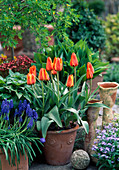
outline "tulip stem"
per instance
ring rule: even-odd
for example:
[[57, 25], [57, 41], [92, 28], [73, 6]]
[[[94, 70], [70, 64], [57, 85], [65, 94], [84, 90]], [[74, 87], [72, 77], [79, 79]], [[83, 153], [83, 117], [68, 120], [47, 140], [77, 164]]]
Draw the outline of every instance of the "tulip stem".
[[92, 79], [90, 79], [90, 89], [88, 99], [89, 100], [91, 94], [92, 84]]
[[70, 101], [70, 86], [69, 88], [69, 94], [68, 105]]
[[44, 111], [44, 90], [43, 85], [43, 81], [41, 82], [42, 86], [42, 92], [43, 100], [43, 104], [42, 115], [43, 117]]
[[57, 70], [57, 83], [58, 95], [58, 108], [59, 106], [59, 72]]
[[53, 77], [51, 72], [50, 70], [51, 79], [54, 90], [55, 90], [54, 86]]
[[75, 85], [76, 83], [76, 67], [74, 67], [74, 71], [75, 79]]

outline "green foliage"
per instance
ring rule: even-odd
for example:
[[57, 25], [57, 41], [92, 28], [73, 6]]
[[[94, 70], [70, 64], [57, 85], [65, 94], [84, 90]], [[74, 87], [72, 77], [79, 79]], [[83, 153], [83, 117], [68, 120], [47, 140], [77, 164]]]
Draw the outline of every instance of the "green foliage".
[[[71, 67], [69, 62], [71, 58], [71, 55], [73, 52], [76, 53], [78, 60], [79, 64], [76, 69], [77, 69], [77, 78], [79, 78], [86, 73], [87, 62], [91, 62], [94, 67], [95, 72], [94, 73], [94, 77], [95, 77], [105, 70], [106, 67], [108, 63], [101, 62], [99, 59], [99, 52], [93, 52], [91, 48], [90, 50], [86, 42], [86, 41], [81, 40], [75, 44], [70, 39], [70, 43], [66, 44], [67, 43], [58, 41], [58, 44], [47, 48], [43, 51], [45, 52], [41, 54], [39, 53], [35, 53], [35, 55], [34, 60], [37, 62], [33, 64], [35, 64], [38, 72], [41, 67], [45, 68], [46, 66], [47, 57], [49, 57], [49, 55], [52, 59], [53, 61], [54, 57], [59, 57], [63, 59], [63, 69], [60, 74], [60, 79], [64, 84], [66, 79], [69, 73], [73, 75], [74, 71], [73, 67]], [[82, 81], [82, 83], [86, 80], [86, 76], [85, 76]]]
[[[3, 47], [7, 46], [8, 47], [15, 47], [17, 43], [17, 41], [13, 38], [17, 35], [21, 40], [23, 31], [28, 28], [36, 35], [36, 41], [39, 43], [40, 40], [41, 51], [43, 46], [44, 47], [48, 46], [47, 39], [48, 35], [50, 34], [47, 28], [43, 26], [46, 25], [50, 23], [54, 28], [53, 34], [57, 36], [62, 39], [62, 38], [67, 40], [69, 38], [68, 37], [65, 30], [70, 26], [71, 26], [71, 19], [75, 18], [73, 19], [77, 22], [79, 15], [74, 13], [74, 9], [71, 9], [71, 4], [72, 6], [71, 0], [60, 0], [60, 2], [56, 0], [28, 0], [16, 0], [0, 0], [0, 32], [2, 36], [0, 39], [3, 43]], [[21, 26], [21, 30], [13, 29], [13, 28], [16, 24]], [[57, 9], [61, 7], [63, 9], [64, 9], [62, 13], [61, 11]]]
[[119, 13], [118, 13], [114, 15], [110, 15], [110, 14], [106, 17], [106, 21], [104, 21], [105, 29], [107, 37], [106, 46], [105, 52], [106, 54], [106, 58], [109, 60], [111, 60], [112, 57], [118, 57], [119, 55]]
[[105, 44], [105, 38], [106, 40], [104, 29], [101, 23], [101, 22], [96, 16], [93, 11], [89, 10], [89, 9], [86, 2], [81, 0], [77, 2], [79, 3], [74, 1], [73, 8], [75, 8], [77, 12], [80, 16], [79, 17], [79, 21], [77, 24], [72, 18], [72, 23], [71, 27], [67, 29], [67, 33], [69, 34], [70, 40], [71, 38], [74, 42], [75, 43], [82, 39], [87, 41], [89, 47], [94, 49], [94, 51], [96, 51], [100, 49], [103, 49]]
[[0, 103], [1, 105], [1, 101], [7, 98], [9, 101], [12, 98], [14, 101], [15, 108], [18, 104], [18, 100], [22, 100], [22, 102], [25, 98], [29, 103], [30, 101], [32, 108], [35, 108], [32, 103], [34, 102], [34, 96], [31, 96], [28, 90], [32, 89], [31, 88], [31, 87], [27, 85], [27, 81], [26, 76], [27, 75], [21, 74], [18, 72], [15, 73], [10, 70], [9, 69], [9, 74], [4, 80], [4, 78], [0, 76]]
[[107, 69], [105, 76], [104, 74], [104, 78], [103, 81], [108, 82], [115, 82], [119, 83], [119, 64], [117, 64], [113, 63], [115, 64], [110, 64], [108, 70]]
[[103, 13], [105, 9], [105, 5], [104, 1], [100, 0], [95, 0], [91, 1], [87, 4], [89, 4], [89, 9], [93, 9], [93, 10], [95, 14], [100, 16], [102, 13], [102, 11]]

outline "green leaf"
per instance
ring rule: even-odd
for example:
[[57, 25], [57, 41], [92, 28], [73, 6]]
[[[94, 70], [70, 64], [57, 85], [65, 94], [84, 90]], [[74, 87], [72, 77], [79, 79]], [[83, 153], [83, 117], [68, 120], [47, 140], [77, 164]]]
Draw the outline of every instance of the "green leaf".
[[55, 122], [56, 122], [59, 127], [62, 127], [62, 124], [59, 113], [58, 108], [59, 107], [55, 106], [53, 108], [47, 115], [48, 118], [51, 119]]
[[41, 122], [41, 126], [42, 134], [43, 138], [46, 138], [47, 131], [50, 125], [50, 124], [54, 122], [53, 120], [48, 120], [50, 119], [46, 117], [42, 117]]

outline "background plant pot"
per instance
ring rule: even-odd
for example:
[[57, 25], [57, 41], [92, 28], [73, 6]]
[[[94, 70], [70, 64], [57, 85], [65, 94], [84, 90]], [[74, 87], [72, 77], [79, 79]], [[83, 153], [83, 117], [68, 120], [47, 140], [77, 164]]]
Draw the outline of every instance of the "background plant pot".
[[[98, 87], [97, 83], [99, 82], [103, 82], [103, 76], [98, 75], [98, 76], [95, 77], [92, 81], [92, 86], [91, 93]], [[90, 84], [90, 80], [86, 81], [89, 83], [87, 84]]]
[[77, 131], [79, 127], [79, 125], [75, 125], [77, 126], [71, 129], [60, 131], [49, 131], [47, 132], [46, 141], [44, 144], [44, 152], [45, 158], [47, 163], [53, 165], [64, 165], [70, 162], [70, 158], [73, 150], [75, 140]]
[[115, 82], [100, 82], [98, 83], [99, 89], [100, 97], [104, 104], [108, 106], [109, 107], [111, 108], [107, 109], [109, 108], [103, 108], [103, 124], [104, 122], [108, 123], [112, 120], [114, 116], [113, 115], [112, 108], [115, 102], [117, 91], [119, 84]]
[[[92, 107], [90, 106], [87, 111], [86, 113], [87, 117], [87, 121], [89, 125], [89, 132], [87, 135], [86, 133], [84, 145], [85, 151], [87, 151], [91, 157], [92, 149], [92, 145], [94, 144], [94, 140], [96, 136], [97, 122], [97, 120], [99, 113], [100, 108], [98, 107]], [[100, 100], [94, 99], [88, 102], [88, 104], [91, 104], [89, 105], [96, 103], [100, 103], [101, 105], [102, 101]]]
[[[16, 166], [11, 166], [8, 161], [7, 159], [6, 161], [6, 157], [4, 153], [0, 150], [0, 153], [1, 165], [0, 164], [1, 168], [0, 166], [1, 170], [17, 170], [17, 159], [15, 155], [15, 162]], [[28, 170], [28, 157], [26, 154], [26, 158], [25, 160], [25, 155], [20, 154], [20, 164], [18, 166], [18, 170]], [[10, 160], [11, 162], [11, 157], [9, 153]]]

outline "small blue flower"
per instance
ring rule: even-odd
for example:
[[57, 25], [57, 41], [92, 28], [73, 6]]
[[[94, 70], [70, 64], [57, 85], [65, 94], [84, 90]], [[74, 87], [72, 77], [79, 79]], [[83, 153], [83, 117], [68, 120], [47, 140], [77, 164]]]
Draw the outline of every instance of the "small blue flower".
[[9, 105], [11, 110], [13, 107], [13, 100], [11, 99]]
[[40, 142], [43, 143], [47, 142], [46, 141], [44, 138], [40, 138]]
[[38, 116], [37, 112], [33, 109], [33, 118], [36, 122], [38, 118]]
[[27, 100], [25, 99], [23, 103], [23, 105], [24, 111], [26, 109], [27, 105]]
[[22, 116], [20, 116], [19, 120], [19, 124], [20, 123], [23, 121]]
[[8, 122], [9, 118], [8, 114], [6, 114], [6, 117], [5, 115], [4, 120], [7, 120]]
[[27, 126], [27, 128], [32, 128], [33, 124], [33, 119], [32, 116]]
[[31, 108], [29, 108], [29, 111], [27, 115], [29, 116], [27, 117], [33, 117], [33, 112]]
[[17, 114], [18, 116], [18, 109], [15, 109], [14, 118]]
[[27, 104], [26, 113], [27, 117], [28, 116], [30, 108], [30, 104]]

